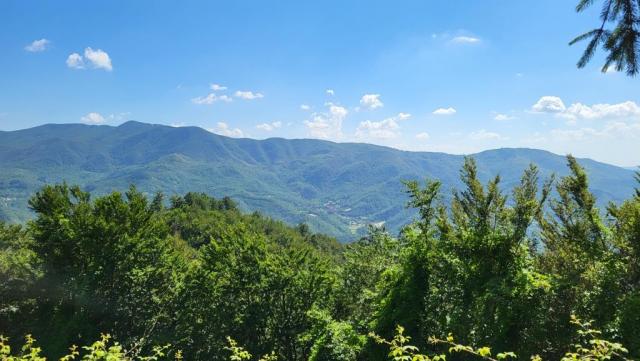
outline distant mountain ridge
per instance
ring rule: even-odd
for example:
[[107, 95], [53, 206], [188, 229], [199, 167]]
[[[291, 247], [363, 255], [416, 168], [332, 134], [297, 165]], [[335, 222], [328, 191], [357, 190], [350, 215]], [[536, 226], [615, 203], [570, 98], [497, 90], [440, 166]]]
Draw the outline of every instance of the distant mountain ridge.
[[[385, 223], [389, 229], [396, 231], [410, 220], [414, 213], [404, 207], [407, 199], [401, 180], [435, 178], [442, 182], [443, 197], [446, 202], [452, 189], [461, 187], [458, 175], [464, 156], [430, 152], [409, 152], [381, 146], [357, 143], [335, 143], [321, 140], [272, 138], [264, 140], [230, 138], [214, 134], [198, 127], [174, 127], [129, 121], [119, 126], [71, 124], [49, 124], [27, 129], [0, 133], [0, 218], [16, 222], [24, 221], [30, 217], [26, 202], [29, 196], [44, 184], [65, 181], [97, 193], [126, 189], [131, 183], [147, 193], [162, 191], [168, 195], [200, 190], [218, 197], [226, 195], [233, 197], [245, 210], [257, 210], [290, 223], [306, 222], [314, 229], [348, 240], [361, 233], [369, 223]], [[518, 182], [522, 172], [530, 163], [538, 164], [542, 176], [567, 174], [565, 157], [545, 151], [532, 149], [496, 149], [475, 154], [482, 180], [501, 174], [503, 188], [509, 190]], [[602, 204], [611, 201], [618, 202], [630, 196], [636, 184], [633, 171], [587, 159], [580, 159], [590, 176], [591, 188]]]

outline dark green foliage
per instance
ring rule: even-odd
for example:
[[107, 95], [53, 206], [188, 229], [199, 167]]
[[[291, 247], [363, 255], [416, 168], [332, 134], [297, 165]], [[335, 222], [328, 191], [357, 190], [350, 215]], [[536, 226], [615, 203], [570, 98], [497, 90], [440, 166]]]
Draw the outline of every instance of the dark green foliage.
[[[601, 22], [600, 26], [577, 37], [569, 43], [572, 45], [583, 40], [590, 40], [582, 56], [578, 62], [578, 67], [582, 68], [591, 60], [600, 45], [608, 53], [601, 72], [606, 72], [610, 67], [614, 67], [616, 71], [625, 71], [630, 76], [635, 76], [640, 69], [640, 1], [634, 0], [603, 0], [600, 15]], [[576, 8], [579, 13], [594, 4], [594, 0], [580, 0]], [[613, 29], [606, 28], [609, 23], [615, 24]]]
[[436, 185], [428, 182], [424, 189], [416, 188], [416, 184], [409, 184], [413, 204], [420, 207], [420, 213], [428, 218], [421, 218], [414, 229], [409, 228], [402, 234], [407, 247], [401, 259], [402, 270], [385, 301], [386, 309], [382, 311], [376, 331], [389, 337], [397, 324], [407, 325], [407, 332], [415, 336], [418, 345], [424, 347], [427, 337], [432, 334], [445, 334], [450, 331], [465, 336], [467, 342], [505, 346], [522, 351], [533, 341], [529, 338], [536, 326], [530, 312], [540, 307], [538, 300], [545, 291], [545, 277], [538, 274], [533, 267], [530, 243], [526, 236], [529, 227], [550, 191], [548, 183], [538, 192], [538, 171], [532, 166], [524, 173], [520, 185], [514, 189], [513, 206], [507, 206], [507, 198], [499, 190], [500, 177], [495, 177], [484, 186], [478, 178], [478, 170], [474, 159], [467, 159], [461, 171], [461, 179], [466, 188], [455, 193], [449, 210], [434, 204]]
[[178, 345], [184, 350], [186, 358], [207, 360], [218, 359], [222, 356], [219, 352], [227, 335], [243, 340], [243, 344], [254, 353], [265, 354], [273, 350], [291, 360], [305, 359], [309, 352], [309, 343], [298, 341], [298, 336], [309, 327], [310, 321], [306, 313], [315, 305], [324, 306], [331, 290], [332, 278], [326, 263], [310, 249], [304, 250], [290, 249], [270, 249], [264, 238], [240, 226], [229, 228], [225, 233], [202, 248], [201, 257], [192, 267], [185, 279], [185, 286], [179, 296], [179, 302], [182, 306], [177, 315], [177, 333], [183, 337]]
[[[417, 218], [393, 238], [383, 227], [370, 227], [366, 236], [344, 247], [331, 237], [313, 233], [305, 223], [292, 227], [257, 213], [243, 213], [233, 200], [194, 192], [166, 200], [160, 192], [150, 200], [132, 186], [124, 195], [116, 192], [94, 198], [79, 188], [62, 184], [43, 187], [29, 202], [36, 218], [24, 227], [0, 223], [0, 332], [16, 340], [31, 331], [42, 342], [45, 356], [63, 356], [71, 344], [89, 344], [106, 331], [120, 341], [116, 357], [153, 353], [153, 345], [170, 344], [188, 360], [250, 359], [250, 355], [277, 355], [279, 360], [387, 360], [390, 346], [395, 356], [444, 355], [443, 346], [491, 361], [513, 357], [511, 353], [491, 355], [491, 349], [512, 350], [523, 360], [538, 354], [545, 359], [559, 359], [572, 353], [585, 360], [596, 354], [620, 357], [626, 344], [630, 358], [640, 357], [640, 196], [600, 211], [596, 195], [590, 192], [587, 172], [571, 155], [567, 159], [569, 173], [555, 181], [530, 164], [509, 192], [502, 190], [503, 177], [481, 178], [482, 169], [473, 158], [465, 158], [459, 175], [461, 187], [449, 196], [440, 193], [439, 181], [405, 182], [410, 207], [416, 207]], [[600, 343], [578, 348], [587, 336]], [[446, 336], [452, 331], [461, 342]], [[366, 338], [371, 330], [380, 336]], [[582, 330], [576, 339], [575, 325]], [[469, 344], [489, 347], [468, 348]]]
[[314, 309], [309, 312], [311, 317], [313, 326], [303, 337], [304, 340], [309, 340], [313, 342], [308, 359], [310, 361], [348, 361], [355, 360], [360, 353], [366, 341], [365, 336], [355, 330], [353, 326], [350, 322], [340, 321], [336, 321], [330, 316], [328, 312], [323, 310]]
[[384, 281], [390, 278], [394, 278], [398, 268], [401, 246], [400, 242], [389, 235], [384, 229], [371, 227], [369, 235], [347, 246], [344, 253], [344, 259], [339, 275], [339, 284], [335, 296], [335, 317], [348, 320], [359, 333], [365, 334], [371, 329], [373, 320], [380, 306], [380, 296], [386, 286]]
[[[33, 241], [24, 228], [17, 225], [8, 225], [0, 221], [0, 325], [21, 324], [28, 323], [33, 307], [34, 292], [32, 285], [41, 275], [41, 261], [33, 250]], [[20, 333], [8, 332], [13, 331], [3, 327], [6, 336], [21, 337]]]
[[175, 290], [175, 276], [181, 266], [169, 236], [169, 229], [155, 214], [145, 198], [132, 187], [123, 198], [119, 192], [91, 201], [88, 194], [76, 187], [60, 186], [46, 186], [30, 200], [30, 206], [39, 215], [30, 226], [33, 237], [33, 249], [42, 263], [43, 276], [37, 280], [37, 313], [42, 321], [33, 331], [43, 339], [56, 341], [56, 345], [49, 345], [50, 351], [60, 353], [72, 342], [86, 342], [99, 336], [102, 330], [113, 332], [124, 342], [130, 342], [167, 324], [168, 306]]
[[0, 224], [0, 329], [15, 340], [29, 331], [42, 340], [47, 356], [60, 356], [73, 343], [88, 343], [105, 331], [111, 333], [129, 349], [149, 351], [152, 344], [162, 344], [169, 340], [183, 349], [189, 359], [202, 360], [225, 359], [224, 346], [229, 335], [242, 339], [247, 347], [259, 351], [275, 350], [289, 359], [302, 359], [308, 357], [313, 340], [301, 341], [298, 336], [311, 327], [312, 320], [307, 312], [314, 307], [328, 308], [335, 279], [332, 266], [341, 256], [341, 246], [335, 239], [310, 232], [304, 227], [292, 228], [256, 213], [248, 215], [241, 213], [231, 198], [216, 199], [201, 193], [189, 193], [182, 197], [172, 197], [170, 207], [166, 208], [160, 193], [150, 201], [133, 187], [124, 195], [116, 192], [92, 200], [89, 194], [77, 188], [63, 184], [44, 187], [28, 201], [37, 217], [25, 228]]

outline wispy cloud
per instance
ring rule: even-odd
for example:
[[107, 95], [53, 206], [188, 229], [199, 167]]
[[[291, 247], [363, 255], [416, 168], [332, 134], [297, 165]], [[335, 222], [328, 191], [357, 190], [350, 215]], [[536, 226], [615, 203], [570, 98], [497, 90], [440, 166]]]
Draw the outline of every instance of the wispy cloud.
[[360, 105], [364, 108], [374, 110], [372, 109], [382, 108], [384, 105], [382, 101], [380, 99], [380, 94], [366, 94], [361, 97], [360, 101]]
[[209, 105], [219, 101], [226, 102], [231, 102], [232, 98], [226, 95], [218, 95], [214, 93], [209, 93], [208, 95], [204, 96], [202, 96], [191, 99], [192, 103], [200, 105]]
[[457, 110], [452, 107], [447, 107], [449, 108], [439, 108], [433, 111], [432, 114], [436, 115], [440, 115], [444, 116], [456, 114], [457, 112]]
[[356, 130], [355, 136], [358, 138], [387, 139], [398, 138], [400, 135], [399, 131], [400, 127], [399, 122], [407, 119], [411, 117], [411, 115], [407, 113], [400, 113], [395, 116], [387, 118], [381, 121], [376, 121], [378, 122], [368, 120], [366, 121], [360, 122]]
[[210, 89], [214, 91], [223, 91], [227, 89], [227, 88], [228, 87], [213, 83], [210, 85]]
[[257, 129], [265, 131], [270, 132], [274, 130], [282, 127], [282, 122], [280, 121], [275, 121], [277, 122], [265, 123], [264, 123], [256, 125], [256, 127]]
[[234, 93], [235, 97], [247, 100], [253, 100], [262, 98], [265, 96], [261, 93], [257, 92], [255, 93], [251, 91], [241, 91], [239, 90]]
[[477, 37], [471, 36], [456, 36], [451, 39], [452, 44], [453, 43], [460, 44], [477, 44], [481, 42], [481, 39]]
[[241, 129], [237, 128], [232, 128], [225, 122], [222, 121], [217, 123], [215, 128], [211, 128], [207, 129], [209, 131], [213, 133], [230, 137], [244, 137], [244, 133]]
[[494, 117], [494, 120], [501, 121], [506, 121], [516, 119], [514, 118], [516, 117], [501, 113], [497, 113]]
[[108, 116], [104, 116], [97, 112], [90, 112], [80, 118], [83, 123], [92, 124], [103, 124], [109, 122], [120, 122], [127, 119], [132, 114], [129, 112], [124, 112], [113, 114], [109, 114]]
[[218, 94], [218, 92], [224, 92], [228, 87], [214, 83], [213, 83], [208, 87], [213, 91], [205, 96], [201, 96], [197, 97], [191, 99], [192, 103], [200, 105], [210, 105], [216, 102], [232, 102], [233, 99], [229, 96], [225, 94]]
[[323, 139], [337, 139], [343, 137], [342, 128], [342, 124], [348, 113], [347, 109], [341, 106], [331, 103], [327, 103], [328, 111], [326, 112], [315, 112], [311, 114], [311, 118], [304, 121], [304, 123], [308, 130], [310, 136]]
[[43, 38], [42, 39], [36, 40], [24, 47], [25, 50], [29, 52], [40, 52], [44, 51], [48, 49], [51, 43], [52, 42], [47, 39]]

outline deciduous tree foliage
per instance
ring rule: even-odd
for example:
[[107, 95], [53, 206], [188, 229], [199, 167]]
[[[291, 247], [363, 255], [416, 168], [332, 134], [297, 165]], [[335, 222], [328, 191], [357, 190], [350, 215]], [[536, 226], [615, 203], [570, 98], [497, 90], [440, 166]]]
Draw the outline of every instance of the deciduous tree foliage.
[[[0, 330], [5, 360], [19, 360], [40, 357], [69, 357], [69, 345], [88, 345], [87, 352], [113, 353], [113, 360], [154, 359], [141, 357], [160, 351], [163, 357], [191, 360], [249, 360], [253, 354], [268, 360], [360, 360], [412, 359], [444, 361], [446, 345], [471, 357], [499, 360], [516, 356], [521, 359], [602, 359], [640, 356], [640, 193], [621, 204], [612, 204], [605, 210], [597, 209], [594, 195], [589, 191], [588, 176], [573, 157], [567, 157], [569, 175], [558, 179], [541, 179], [535, 166], [525, 169], [519, 184], [509, 195], [500, 189], [500, 176], [482, 180], [474, 160], [467, 158], [460, 172], [463, 187], [453, 193], [451, 204], [443, 204], [438, 181], [407, 181], [408, 206], [416, 209], [416, 219], [395, 238], [382, 228], [371, 228], [368, 236], [344, 246], [329, 237], [311, 233], [305, 225], [291, 227], [256, 213], [244, 214], [230, 198], [217, 199], [193, 192], [166, 200], [161, 193], [149, 199], [133, 187], [123, 194], [116, 192], [92, 199], [89, 193], [65, 184], [46, 186], [30, 199], [36, 218], [25, 226], [0, 224]], [[29, 338], [23, 356], [13, 356], [25, 334], [34, 334], [42, 350]], [[104, 339], [95, 344], [103, 331], [120, 342], [116, 347]], [[577, 347], [587, 335], [589, 346]], [[492, 355], [491, 349], [507, 351]], [[378, 337], [366, 337], [372, 330]]]

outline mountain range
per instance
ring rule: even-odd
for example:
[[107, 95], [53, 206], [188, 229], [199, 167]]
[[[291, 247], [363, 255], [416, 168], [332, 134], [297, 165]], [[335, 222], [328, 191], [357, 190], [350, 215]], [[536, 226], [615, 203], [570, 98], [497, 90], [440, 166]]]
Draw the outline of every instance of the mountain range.
[[[28, 198], [44, 184], [67, 181], [95, 194], [102, 194], [115, 190], [125, 190], [132, 184], [150, 194], [161, 191], [168, 195], [195, 191], [204, 192], [217, 197], [230, 196], [248, 211], [256, 210], [293, 224], [305, 221], [313, 230], [327, 233], [345, 241], [353, 239], [364, 232], [367, 224], [382, 224], [394, 232], [412, 219], [414, 211], [405, 207], [407, 199], [402, 180], [433, 178], [442, 181], [443, 201], [450, 199], [451, 191], [460, 187], [459, 170], [464, 160], [464, 156], [432, 152], [410, 152], [376, 145], [356, 143], [336, 143], [322, 140], [273, 138], [262, 140], [230, 138], [212, 133], [198, 127], [175, 127], [129, 121], [119, 126], [72, 124], [49, 124], [23, 130], [0, 132], [0, 219], [11, 222], [24, 222], [32, 216], [27, 205]], [[491, 150], [473, 154], [478, 164], [480, 177], [485, 181], [500, 173], [502, 187], [508, 190], [518, 183], [523, 170], [531, 163], [538, 165], [543, 178], [555, 173], [560, 176], [567, 173], [565, 157], [541, 150], [516, 148]], [[630, 198], [636, 184], [632, 170], [586, 159], [579, 159], [588, 173], [592, 190], [601, 205]]]

